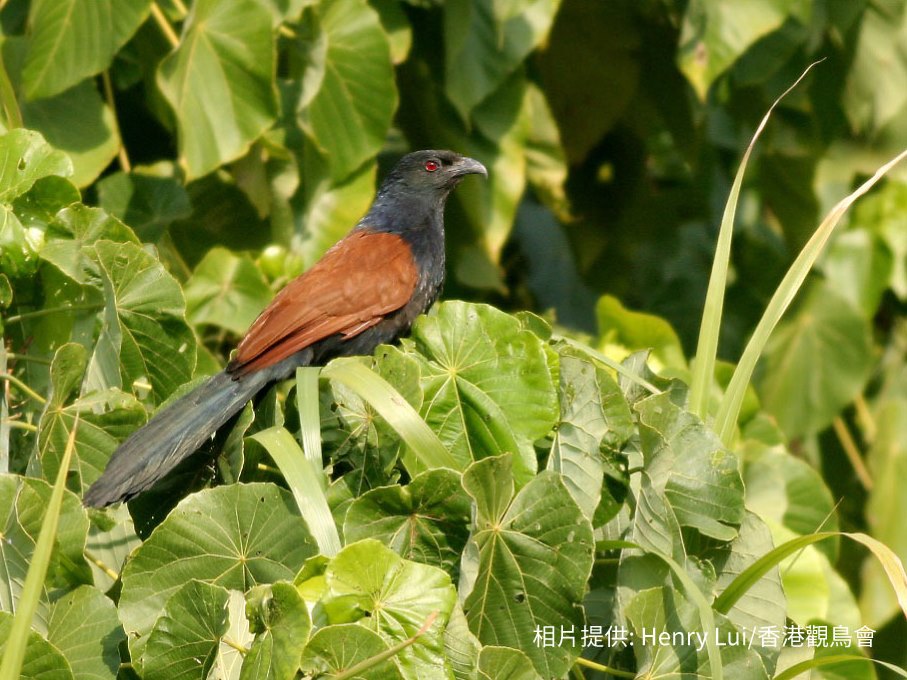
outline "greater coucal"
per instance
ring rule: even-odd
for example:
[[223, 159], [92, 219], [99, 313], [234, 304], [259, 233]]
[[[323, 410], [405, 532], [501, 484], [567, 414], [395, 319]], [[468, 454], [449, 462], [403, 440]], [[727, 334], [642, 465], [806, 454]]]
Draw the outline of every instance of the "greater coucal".
[[319, 365], [333, 357], [371, 353], [377, 345], [395, 340], [438, 298], [445, 275], [443, 210], [449, 193], [467, 174], [488, 174], [482, 163], [450, 151], [424, 150], [405, 155], [385, 178], [368, 212], [345, 238], [332, 247], [314, 266], [283, 288], [250, 327], [226, 369], [162, 410], [118, 447], [100, 478], [86, 492], [83, 503], [97, 508], [131, 498], [150, 487], [198, 448], [257, 393], [272, 382], [286, 378], [299, 366]]

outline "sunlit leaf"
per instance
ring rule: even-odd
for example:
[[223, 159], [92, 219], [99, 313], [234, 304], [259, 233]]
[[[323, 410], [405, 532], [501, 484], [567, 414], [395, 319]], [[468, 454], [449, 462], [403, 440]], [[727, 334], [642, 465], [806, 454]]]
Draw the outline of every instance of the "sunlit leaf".
[[115, 54], [129, 39], [148, 15], [151, 0], [37, 0], [31, 3], [29, 15], [30, 37], [28, 54], [23, 75], [26, 83], [26, 94], [31, 99], [47, 97], [63, 91], [79, 82], [108, 68]]
[[306, 558], [314, 553], [310, 537], [289, 493], [267, 484], [234, 484], [197, 493], [185, 499], [167, 517], [132, 556], [122, 573], [123, 587], [119, 605], [119, 613], [127, 633], [139, 633], [140, 637], [130, 636], [130, 647], [134, 660], [141, 658], [148, 635], [170, 596], [191, 579], [242, 591], [255, 584], [292, 579]]
[[327, 591], [321, 602], [329, 623], [361, 622], [392, 643], [399, 643], [412, 637], [435, 615], [430, 627], [413, 645], [401, 651], [396, 659], [405, 678], [448, 678], [443, 652], [443, 629], [456, 600], [456, 592], [447, 574], [437, 568], [405, 560], [378, 542], [368, 539], [347, 546], [328, 564], [325, 576]]
[[329, 175], [333, 182], [343, 180], [377, 154], [384, 142], [397, 102], [388, 38], [381, 25], [378, 15], [365, 0], [327, 0], [316, 7], [313, 19], [316, 35], [312, 40], [302, 94], [297, 113], [300, 123], [312, 142], [324, 154], [329, 166]]
[[95, 588], [82, 586], [54, 602], [48, 623], [48, 641], [66, 657], [76, 678], [91, 677], [116, 677], [120, 664], [119, 644], [125, 640], [125, 635], [118, 619], [114, 603]]
[[455, 575], [460, 556], [467, 539], [470, 516], [469, 500], [462, 488], [459, 475], [449, 470], [435, 469], [417, 475], [407, 486], [390, 486], [374, 489], [354, 500], [345, 517], [343, 534], [349, 543], [366, 538], [376, 538], [406, 559], [437, 566]]
[[243, 334], [274, 295], [262, 274], [253, 261], [247, 255], [236, 255], [224, 248], [211, 248], [196, 268], [184, 287], [188, 320], [195, 325], [210, 324], [238, 334]]
[[174, 110], [179, 127], [180, 158], [190, 180], [202, 176], [224, 163], [242, 156], [252, 143], [274, 122], [276, 115], [276, 90], [274, 84], [274, 54], [270, 11], [256, 0], [196, 0], [187, 19], [179, 47], [160, 63], [157, 81], [162, 92]]
[[477, 571], [470, 577], [471, 589], [465, 599], [464, 608], [471, 629], [483, 644], [515, 647], [527, 655], [541, 676], [558, 677], [565, 673], [581, 650], [575, 639], [560, 646], [542, 647], [533, 641], [538, 626], [553, 626], [555, 630], [581, 628], [584, 620], [581, 602], [592, 565], [593, 549], [591, 525], [574, 502], [560, 476], [551, 472], [540, 473], [514, 497], [510, 455], [479, 460], [464, 473], [463, 486], [476, 502], [476, 526], [471, 541], [478, 554]]
[[291, 583], [280, 582], [270, 585], [258, 586], [250, 591], [247, 597], [247, 614], [252, 623], [252, 630], [258, 635], [243, 663], [241, 680], [256, 680], [260, 678], [294, 678], [300, 665], [300, 656], [308, 640], [312, 624], [305, 602], [295, 587]]
[[829, 425], [832, 419], [861, 392], [870, 376], [873, 364], [870, 327], [866, 318], [826, 285], [814, 287], [792, 318], [779, 324], [766, 347], [764, 363], [757, 384], [760, 396], [767, 411], [772, 414], [788, 437], [814, 433]]

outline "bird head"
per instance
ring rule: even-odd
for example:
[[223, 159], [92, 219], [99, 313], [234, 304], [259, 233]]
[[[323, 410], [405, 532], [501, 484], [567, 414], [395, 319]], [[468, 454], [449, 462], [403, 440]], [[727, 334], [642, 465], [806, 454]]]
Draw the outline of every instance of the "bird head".
[[403, 156], [387, 176], [379, 194], [389, 190], [396, 192], [427, 194], [443, 199], [466, 176], [472, 174], [480, 174], [487, 177], [489, 173], [483, 164], [471, 158], [446, 150], [421, 150]]

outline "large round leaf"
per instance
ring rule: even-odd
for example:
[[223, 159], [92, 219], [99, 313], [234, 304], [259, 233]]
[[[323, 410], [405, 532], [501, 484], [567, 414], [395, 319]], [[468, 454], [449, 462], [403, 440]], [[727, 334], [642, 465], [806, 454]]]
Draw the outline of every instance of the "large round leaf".
[[420, 680], [424, 678], [447, 678], [449, 670], [443, 654], [444, 645], [443, 632], [456, 600], [456, 592], [448, 575], [439, 569], [405, 560], [378, 542], [369, 539], [347, 546], [329, 563], [324, 576], [327, 590], [321, 602], [329, 623], [358, 621], [379, 633], [394, 645], [415, 636], [428, 621], [432, 622], [414, 644], [398, 653], [398, 664], [405, 677]]
[[316, 35], [311, 39], [298, 114], [300, 122], [313, 143], [321, 150], [329, 162], [331, 176], [335, 182], [343, 179], [376, 155], [383, 145], [397, 104], [397, 97], [388, 37], [381, 25], [378, 15], [365, 0], [328, 0], [319, 4], [315, 11], [313, 22]]
[[292, 579], [307, 557], [315, 552], [310, 536], [290, 494], [270, 484], [235, 484], [200, 492], [187, 498], [178, 505], [133, 555], [122, 573], [123, 588], [119, 605], [120, 616], [128, 633], [132, 634], [130, 640], [133, 660], [140, 658], [151, 628], [171, 595], [190, 580], [194, 579], [241, 591], [257, 584]]
[[547, 434], [554, 425], [558, 414], [558, 400], [546, 346], [539, 337], [522, 327], [519, 320], [489, 306], [452, 301], [438, 306], [434, 314], [420, 318], [414, 326], [411, 339], [404, 341], [404, 349], [420, 363], [424, 396], [421, 414], [464, 469], [472, 461], [506, 452], [514, 453], [514, 473], [519, 484], [530, 478], [536, 466], [533, 442]]
[[874, 362], [869, 322], [848, 302], [825, 284], [813, 289], [793, 318], [780, 324], [773, 333], [765, 351], [765, 359], [757, 385], [764, 407], [775, 416], [782, 429], [788, 437], [812, 434], [824, 428], [860, 393], [870, 376]]
[[355, 500], [345, 516], [343, 533], [347, 541], [352, 542], [366, 538], [375, 538], [408, 559], [440, 567], [455, 575], [462, 550], [467, 540], [470, 515], [470, 503], [461, 485], [459, 475], [447, 469], [436, 469], [418, 475], [405, 487], [397, 485], [373, 489]]
[[148, 15], [151, 0], [36, 0], [30, 4], [29, 17], [30, 32], [29, 47], [24, 70], [25, 92], [31, 100], [56, 94], [109, 67], [115, 54], [128, 40]]
[[179, 47], [160, 63], [157, 81], [162, 92], [174, 109], [179, 129], [180, 157], [190, 179], [204, 175], [226, 162], [241, 157], [249, 147], [276, 119], [277, 106], [274, 82], [274, 51], [270, 11], [258, 0], [197, 0], [192, 6]]
[[535, 478], [514, 497], [510, 456], [499, 456], [474, 463], [464, 474], [463, 486], [476, 502], [476, 527], [471, 540], [479, 557], [472, 588], [463, 604], [470, 628], [483, 644], [516, 647], [529, 657], [538, 673], [544, 677], [562, 677], [582, 650], [576, 640], [557, 646], [539, 646], [534, 639], [540, 627], [553, 626], [555, 631], [579, 631], [584, 623], [582, 601], [592, 566], [594, 547], [591, 525], [569, 493], [560, 475], [546, 471]]
[[94, 587], [83, 586], [59, 598], [53, 605], [48, 623], [48, 641], [65, 656], [77, 678], [115, 678], [120, 666], [119, 644], [125, 640], [125, 634], [119, 621], [114, 603]]

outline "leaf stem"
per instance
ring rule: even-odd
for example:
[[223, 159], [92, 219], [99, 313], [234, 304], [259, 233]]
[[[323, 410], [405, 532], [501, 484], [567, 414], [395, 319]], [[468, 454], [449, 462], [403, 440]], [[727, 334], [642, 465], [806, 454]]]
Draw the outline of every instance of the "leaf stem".
[[[8, 352], [6, 355], [10, 361], [20, 361], [36, 363], [46, 365], [51, 365], [51, 360], [41, 357], [18, 353]], [[0, 368], [0, 372], [3, 372], [1, 366]]]
[[348, 680], [356, 677], [360, 675], [365, 671], [373, 667], [387, 659], [397, 654], [404, 649], [412, 645], [431, 627], [438, 615], [437, 611], [430, 613], [423, 625], [413, 636], [406, 640], [393, 646], [382, 652], [366, 659], [359, 663], [333, 676], [333, 680]]
[[875, 420], [863, 395], [859, 394], [854, 401], [854, 405], [858, 422], [860, 423], [863, 429], [863, 440], [871, 444], [875, 440], [876, 434], [876, 429]]
[[83, 550], [83, 555], [105, 573], [110, 578], [115, 581], [119, 579], [119, 573], [114, 570], [89, 551], [89, 550]]
[[122, 136], [118, 120], [118, 115], [109, 70], [105, 70], [101, 73], [105, 97], [107, 103], [113, 114], [113, 122], [114, 130], [119, 140], [118, 150], [117, 151], [119, 164], [122, 170], [127, 173], [131, 171], [131, 165]]
[[156, 1], [151, 4], [151, 14], [155, 21], [173, 49], [177, 48], [180, 42], [178, 36], [161, 9], [159, 7]]
[[574, 662], [579, 665], [618, 677], [625, 678], [635, 678], [636, 674], [632, 672], [615, 669], [608, 666], [580, 657]]
[[23, 382], [10, 373], [2, 373], [0, 376], [0, 380], [5, 380], [29, 397], [43, 405], [46, 404], [46, 399], [36, 392]]
[[874, 484], [872, 477], [866, 466], [855, 442], [844, 420], [839, 416], [834, 419], [833, 424], [833, 428], [838, 439], [859, 480], [864, 488], [868, 491], [872, 489]]
[[13, 429], [19, 429], [26, 430], [32, 432], [37, 432], [38, 428], [33, 424], [7, 418], [2, 420], [3, 424]]
[[86, 303], [59, 307], [47, 308], [10, 316], [5, 320], [7, 324], [19, 323], [25, 320], [31, 319], [63, 312], [92, 310], [90, 311], [99, 311], [104, 308], [102, 305]]
[[0, 104], [4, 112], [7, 129], [19, 128], [23, 127], [23, 121], [14, 90], [4, 63], [0, 53]]

